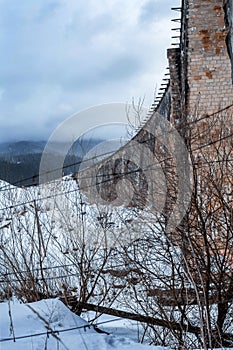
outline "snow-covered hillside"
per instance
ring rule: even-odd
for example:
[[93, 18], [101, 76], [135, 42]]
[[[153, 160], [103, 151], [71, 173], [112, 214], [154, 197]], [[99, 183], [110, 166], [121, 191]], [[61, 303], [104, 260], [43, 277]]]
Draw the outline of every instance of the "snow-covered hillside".
[[[189, 349], [202, 348], [206, 341], [202, 331], [206, 313], [202, 291], [204, 286], [194, 279], [192, 273], [188, 274], [182, 262], [182, 253], [178, 245], [171, 245], [164, 230], [163, 217], [157, 215], [148, 208], [142, 209], [105, 206], [90, 204], [80, 192], [76, 181], [68, 176], [62, 179], [44, 185], [27, 188], [18, 188], [0, 181], [0, 346], [0, 350], [113, 350], [144, 350], [157, 349], [147, 344], [166, 346], [176, 349], [183, 344]], [[101, 325], [110, 335], [96, 333], [94, 329], [58, 301], [57, 297], [81, 310], [92, 310], [81, 315], [89, 321], [95, 318], [98, 323], [119, 315], [119, 310], [138, 322], [134, 325], [123, 322], [119, 326], [119, 320]], [[232, 299], [229, 293], [229, 303], [222, 330], [224, 344], [216, 339], [216, 325], [218, 304], [211, 298], [210, 315], [217, 347], [221, 344], [231, 347], [233, 343], [232, 328]], [[222, 272], [221, 260], [217, 259], [217, 264], [210, 266], [214, 269], [213, 281], [218, 283], [216, 271]], [[221, 291], [223, 297], [228, 286], [227, 282]], [[97, 315], [88, 316], [93, 310], [97, 311]], [[216, 297], [214, 288], [210, 296]], [[226, 267], [226, 278], [230, 271]], [[104, 307], [106, 311], [100, 311], [100, 307]], [[99, 316], [101, 312], [109, 315]]]

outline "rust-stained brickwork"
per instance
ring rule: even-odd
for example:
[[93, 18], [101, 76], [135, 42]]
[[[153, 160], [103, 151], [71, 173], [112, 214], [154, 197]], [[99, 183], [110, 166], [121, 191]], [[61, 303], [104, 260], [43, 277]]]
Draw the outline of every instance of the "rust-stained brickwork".
[[226, 41], [227, 31], [225, 26], [223, 4], [223, 0], [188, 0], [187, 41], [187, 82], [188, 86], [187, 105], [187, 111], [189, 116], [196, 112], [198, 105], [198, 113], [202, 114], [206, 113], [210, 114], [233, 103], [233, 93], [231, 75], [231, 64], [227, 49]]

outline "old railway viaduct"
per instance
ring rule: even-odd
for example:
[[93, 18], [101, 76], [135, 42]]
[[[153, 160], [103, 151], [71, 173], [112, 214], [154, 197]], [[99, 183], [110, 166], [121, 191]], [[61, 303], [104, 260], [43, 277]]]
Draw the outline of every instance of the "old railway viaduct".
[[[154, 205], [156, 209], [166, 211], [168, 217], [173, 214], [173, 221], [180, 215], [177, 211], [184, 202], [184, 211], [189, 203], [185, 203], [186, 194], [189, 190], [190, 171], [167, 171], [177, 166], [177, 158], [181, 156], [175, 152], [177, 137], [171, 129], [177, 130], [184, 143], [189, 145], [197, 161], [202, 162], [198, 149], [210, 149], [206, 145], [217, 142], [217, 138], [222, 134], [222, 127], [231, 136], [233, 125], [232, 115], [233, 91], [231, 62], [233, 62], [232, 45], [233, 39], [232, 30], [232, 0], [182, 0], [181, 6], [173, 8], [178, 18], [174, 20], [178, 27], [174, 29], [174, 37], [179, 39], [179, 43], [168, 49], [167, 54], [169, 66], [169, 71], [149, 111], [148, 116], [134, 138], [112, 156], [91, 166], [75, 176], [82, 191], [86, 193], [90, 201], [106, 204], [133, 206], [142, 208], [150, 202]], [[228, 146], [232, 147], [232, 138], [227, 137]], [[183, 168], [185, 156], [180, 161], [179, 167]], [[174, 204], [178, 201], [178, 208], [174, 213]], [[204, 156], [211, 158], [210, 152]], [[168, 124], [164, 125], [164, 119]], [[182, 192], [180, 198], [178, 192]]]

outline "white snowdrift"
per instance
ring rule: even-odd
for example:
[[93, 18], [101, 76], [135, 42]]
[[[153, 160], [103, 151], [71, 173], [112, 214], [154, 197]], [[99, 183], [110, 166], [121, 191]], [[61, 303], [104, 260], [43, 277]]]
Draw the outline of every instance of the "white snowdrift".
[[138, 344], [126, 337], [118, 337], [111, 335], [97, 333], [85, 320], [71, 312], [62, 302], [57, 299], [50, 299], [28, 304], [21, 304], [17, 301], [8, 303], [0, 303], [0, 349], [3, 350], [114, 350], [162, 350], [164, 348]]

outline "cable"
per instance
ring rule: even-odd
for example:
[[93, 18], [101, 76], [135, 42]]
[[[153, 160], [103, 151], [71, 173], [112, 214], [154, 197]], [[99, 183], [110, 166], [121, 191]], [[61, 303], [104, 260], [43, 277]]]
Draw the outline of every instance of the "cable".
[[[122, 178], [127, 175], [133, 174], [143, 170], [144, 171], [147, 169], [140, 169], [142, 168], [127, 172], [112, 174], [111, 173], [111, 178], [103, 180], [102, 180], [100, 184], [108, 183], [114, 179], [114, 177], [122, 177]], [[78, 191], [79, 189], [78, 187], [77, 189], [66, 191], [61, 192], [57, 192], [55, 195], [51, 195], [37, 198], [36, 201], [42, 201], [47, 199], [51, 199], [56, 197], [73, 193]], [[10, 210], [21, 206], [25, 206], [27, 204], [31, 204], [35, 202], [35, 199], [32, 199], [32, 200], [21, 202], [17, 204], [12, 205], [5, 207], [0, 208], [0, 211]], [[85, 185], [87, 186], [82, 186], [82, 190], [86, 190], [93, 187], [93, 185]], [[194, 151], [198, 150], [198, 149], [206, 147], [210, 145], [210, 142], [209, 144], [204, 145], [201, 147], [195, 149]], [[164, 158], [161, 162], [161, 163], [172, 159], [172, 157], [169, 157], [165, 160]], [[222, 160], [222, 162], [232, 162], [232, 159], [228, 160]], [[164, 194], [166, 193], [162, 192], [157, 192], [157, 194], [165, 195]], [[93, 177], [91, 176], [87, 177], [82, 178], [84, 179], [89, 179]], [[216, 140], [218, 141], [213, 141], [211, 144], [213, 144], [220, 141], [221, 140]], [[228, 136], [221, 139], [225, 139], [233, 135], [233, 134], [232, 134]], [[208, 163], [209, 164], [213, 163], [210, 161], [211, 162], [207, 162], [203, 163], [204, 165]], [[148, 165], [147, 168], [152, 167], [154, 164], [150, 165]], [[196, 161], [195, 165], [199, 165]], [[171, 167], [175, 168], [175, 165]]]
[[218, 111], [211, 114], [210, 115], [206, 114], [202, 117], [198, 119], [188, 122], [187, 124], [190, 125], [197, 123], [200, 121], [205, 120], [203, 119], [207, 119], [213, 116], [223, 112], [231, 108], [232, 106], [233, 108], [233, 104], [231, 104], [226, 107], [219, 110]]
[[80, 329], [84, 329], [84, 330], [94, 328], [92, 325], [84, 325], [86, 326], [81, 326], [69, 328], [58, 330], [49, 330], [45, 332], [30, 334], [32, 335], [27, 335], [19, 336], [12, 338], [2, 338], [1, 337], [0, 342], [14, 341], [28, 338], [41, 336], [45, 335], [47, 336], [51, 335], [56, 334], [67, 332], [74, 330]]
[[[102, 179], [101, 184], [102, 184], [106, 183], [110, 181], [115, 177], [122, 177], [122, 178], [127, 175], [133, 174], [139, 172], [144, 171], [147, 169], [142, 169], [141, 168], [127, 172], [112, 174], [112, 178], [103, 180]], [[78, 191], [80, 189], [76, 188], [78, 189], [69, 190], [69, 191], [58, 192], [54, 195], [44, 196], [46, 197], [40, 197], [36, 199], [37, 202], [40, 201], [47, 199], [51, 199], [59, 196], [68, 194], [73, 193]], [[8, 210], [9, 209], [13, 209], [20, 206], [24, 206], [27, 204], [31, 204], [35, 202], [35, 199], [31, 199], [33, 200], [26, 201], [16, 204], [5, 207], [0, 208], [0, 211]], [[82, 188], [83, 190], [94, 187], [92, 185], [88, 185], [86, 186], [82, 186]], [[148, 165], [147, 168], [154, 166], [154, 164], [150, 164], [152, 165]], [[159, 193], [158, 191], [158, 194], [162, 194], [163, 195], [165, 193]], [[168, 158], [167, 158], [168, 161], [170, 159]], [[92, 176], [88, 177], [91, 178], [92, 178]], [[171, 157], [169, 158], [171, 159], [173, 158]], [[165, 160], [161, 161], [164, 162]], [[101, 177], [103, 176], [101, 175], [100, 175]]]
[[[61, 265], [54, 266], [41, 268], [35, 268], [30, 270], [30, 272], [35, 271], [39, 271], [43, 270], [44, 271], [54, 269], [60, 268], [64, 268], [68, 267], [75, 266], [74, 262], [73, 264]], [[9, 273], [3, 273], [4, 277], [5, 276], [15, 275], [14, 271]], [[18, 272], [23, 273], [28, 273], [28, 270], [19, 270], [21, 271], [17, 271], [18, 274]]]
[[[0, 191], [8, 191], [10, 186], [12, 185], [14, 186], [24, 181], [28, 180], [32, 180], [40, 176], [41, 175], [46, 175], [52, 173], [56, 171], [61, 170], [61, 168], [55, 168], [42, 173], [33, 175], [33, 176], [25, 178], [11, 184], [4, 185], [4, 186], [0, 188]], [[106, 152], [99, 155], [94, 156], [90, 158], [75, 162], [63, 167], [62, 169], [69, 167], [76, 166], [74, 165], [79, 165], [83, 163], [88, 162], [92, 160], [98, 159], [100, 157], [114, 153], [113, 151], [109, 152]], [[143, 142], [138, 142], [139, 144], [143, 144], [151, 140], [151, 138], [149, 138], [142, 141]], [[126, 147], [133, 147], [135, 146], [134, 142], [132, 145], [127, 144], [129, 145]], [[173, 132], [173, 130], [171, 131], [169, 131], [169, 133]], [[116, 151], [117, 153], [121, 148]], [[159, 135], [156, 137], [161, 136], [163, 135]], [[85, 171], [86, 169], [82, 170]], [[105, 161], [107, 160], [106, 158]]]
[[111, 323], [119, 321], [120, 319], [124, 319], [121, 317], [117, 317], [117, 319], [113, 319], [106, 321], [100, 322], [93, 324], [89, 325], [79, 326], [68, 328], [63, 329], [59, 330], [49, 330], [45, 332], [35, 333], [30, 335], [26, 335], [9, 338], [0, 338], [0, 342], [3, 342], [12, 341], [24, 339], [34, 337], [45, 335], [47, 336], [55, 334], [63, 333], [79, 329], [84, 329], [84, 330], [93, 328], [94, 331], [95, 329], [95, 327], [98, 326], [108, 323]]
[[[90, 158], [75, 162], [68, 165], [63, 166], [62, 170], [63, 169], [65, 169], [73, 166], [82, 164], [99, 158], [100, 157], [112, 154], [115, 151], [109, 151], [96, 156], [94, 156]], [[39, 177], [41, 175], [45, 175], [50, 174], [59, 170], [61, 170], [60, 168], [55, 168], [40, 174], [39, 173], [34, 175], [30, 177], [25, 178], [15, 182], [11, 185], [15, 186], [25, 181], [32, 180]], [[233, 105], [233, 104], [230, 105], [210, 115], [206, 115], [203, 117], [195, 121], [192, 121], [185, 124], [191, 125], [189, 124], [192, 124], [197, 123], [202, 120], [210, 117], [228, 109], [232, 107]], [[143, 140], [143, 142], [138, 142], [140, 143], [144, 143], [151, 140], [150, 138]], [[0, 191], [5, 190], [3, 189], [7, 186], [3, 186], [0, 190]], [[206, 147], [204, 146], [200, 146], [200, 148]], [[221, 139], [217, 141], [215, 142], [221, 141]], [[121, 149], [120, 147], [120, 149], [115, 152], [117, 152]], [[228, 136], [232, 136], [232, 133], [231, 135]], [[133, 141], [135, 138], [134, 136]], [[129, 143], [128, 146], [126, 147], [129, 147]], [[196, 150], [199, 149], [198, 147]], [[172, 132], [174, 131], [169, 131]], [[161, 136], [163, 135], [158, 135]], [[130, 144], [130, 139], [129, 142]], [[126, 146], [121, 146], [124, 147]]]
[[[9, 186], [14, 185], [12, 186], [16, 186], [21, 183], [29, 180], [33, 180], [36, 178], [37, 178], [42, 175], [46, 175], [57, 171], [61, 170], [61, 168], [56, 168], [52, 169], [43, 173], [38, 173], [34, 175], [17, 181], [11, 184], [9, 184]], [[114, 151], [109, 151], [96, 156], [94, 156], [90, 158], [75, 162], [68, 165], [63, 166], [62, 169], [65, 169], [73, 166], [82, 164], [89, 161], [94, 160], [98, 158], [103, 156], [112, 154], [113, 152]], [[1, 186], [0, 191], [4, 190], [7, 185], [6, 185], [2, 187]]]
[[[79, 272], [75, 272], [77, 273], [74, 273], [63, 275], [47, 277], [34, 277], [36, 281], [52, 280], [72, 277], [78, 277]], [[8, 274], [3, 274], [4, 278], [6, 276], [14, 276], [20, 273], [21, 274], [30, 272], [37, 271], [37, 269], [32, 269], [29, 271], [23, 271], [17, 270], [16, 272], [6, 273]], [[22, 279], [16, 278], [10, 280], [6, 279], [2, 279], [1, 278], [0, 283], [22, 282], [23, 278]], [[126, 263], [121, 263], [123, 264], [120, 264], [112, 266], [105, 266], [105, 269], [115, 269], [121, 267], [126, 267]], [[98, 261], [103, 260], [101, 257], [99, 258], [92, 259], [92, 261]], [[77, 266], [74, 264], [69, 264], [72, 266]], [[68, 265], [63, 265], [65, 266], [61, 266], [61, 268], [66, 266], [70, 266]], [[55, 267], [51, 267], [47, 269], [52, 269]], [[112, 257], [108, 258], [111, 259]], [[40, 269], [39, 272], [41, 271]]]
[[[110, 151], [112, 152], [106, 152], [101, 154], [97, 156], [93, 156], [93, 157], [76, 162], [70, 164], [63, 167], [63, 169], [66, 168], [82, 164], [86, 162], [100, 158], [100, 157], [112, 154], [114, 152]], [[8, 191], [10, 186], [12, 185], [14, 186], [28, 180], [32, 180], [40, 176], [40, 174], [35, 174], [35, 175], [20, 180], [15, 182], [12, 184], [6, 185], [0, 188], [0, 191]], [[227, 136], [219, 139], [220, 140], [212, 141], [211, 143], [204, 145], [200, 146], [193, 151], [195, 151], [204, 147], [206, 147], [220, 141], [232, 136], [233, 134], [231, 134]], [[55, 172], [56, 171], [61, 170], [61, 168], [54, 168], [42, 174], [43, 175], [44, 175]], [[141, 142], [139, 143], [145, 143], [148, 141], [150, 141], [149, 137], [148, 139], [144, 140]], [[230, 106], [229, 106], [226, 108], [224, 109], [230, 108]], [[134, 146], [134, 145], [135, 144], [131, 145]], [[132, 146], [127, 146], [130, 147]], [[116, 151], [117, 152], [120, 150]]]
[[192, 152], [194, 152], [198, 150], [209, 146], [219, 142], [223, 140], [225, 140], [233, 136], [233, 133], [230, 134], [225, 136], [224, 136], [218, 139], [219, 140], [211, 141], [210, 143], [202, 145], [197, 147], [196, 149], [192, 150]]
[[[209, 146], [229, 138], [233, 136], [233, 133], [229, 134], [231, 135], [227, 135], [220, 138], [218, 140], [212, 141], [207, 144], [202, 145], [197, 147], [196, 149], [192, 150], [192, 152], [194, 152], [198, 150]], [[34, 200], [29, 200], [31, 201], [27, 201], [13, 205], [4, 208], [0, 208], [0, 212], [1, 211], [14, 208], [28, 204], [30, 204], [34, 202]], [[127, 175], [143, 171], [147, 169], [143, 169], [139, 168], [139, 169], [134, 170], [120, 174], [111, 174], [112, 177], [116, 176], [118, 177], [121, 175], [123, 177]], [[56, 193], [56, 196], [58, 196], [75, 192], [79, 189], [74, 189], [76, 190], [72, 190], [59, 193]], [[54, 198], [54, 194], [49, 196], [44, 197], [40, 198], [37, 198], [37, 201]], [[173, 159], [173, 157], [166, 157], [168, 158], [165, 158], [161, 161], [158, 162], [161, 163]], [[112, 181], [112, 178], [108, 179], [106, 179], [102, 181], [101, 180], [101, 184], [111, 181]], [[82, 187], [82, 189], [86, 190], [85, 189], [93, 187], [93, 186], [87, 185], [86, 187]], [[151, 164], [146, 167], [148, 168], [154, 166]], [[88, 177], [92, 179], [92, 176]], [[146, 140], [142, 141], [145, 142], [145, 141]]]
[[[42, 281], [53, 280], [66, 278], [73, 277], [78, 277], [78, 275], [76, 272], [75, 274], [63, 275], [56, 276], [35, 278], [36, 281]], [[10, 282], [13, 283], [17, 282], [21, 282], [24, 280], [22, 279], [18, 279], [14, 278], [16, 279], [11, 279]], [[0, 283], [9, 283], [9, 281], [7, 280], [2, 279], [1, 281], [0, 279]]]

